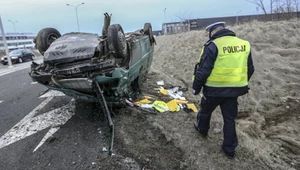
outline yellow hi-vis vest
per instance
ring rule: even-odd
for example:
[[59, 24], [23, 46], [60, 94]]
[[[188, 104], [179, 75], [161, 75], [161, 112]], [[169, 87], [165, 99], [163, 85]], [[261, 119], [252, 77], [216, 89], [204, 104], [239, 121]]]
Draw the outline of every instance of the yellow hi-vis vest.
[[250, 51], [250, 43], [237, 37], [231, 36], [223, 36], [212, 41], [217, 47], [218, 51], [218, 55], [214, 64], [214, 68], [213, 68], [211, 73], [206, 82], [205, 86], [216, 87], [242, 87], [248, 85], [248, 66], [247, 68], [248, 62], [248, 58]]

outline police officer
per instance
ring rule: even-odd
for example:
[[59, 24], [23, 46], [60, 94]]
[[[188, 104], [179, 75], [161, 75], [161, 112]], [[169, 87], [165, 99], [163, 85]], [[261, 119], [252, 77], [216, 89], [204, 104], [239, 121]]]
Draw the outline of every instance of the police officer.
[[217, 106], [220, 106], [224, 122], [223, 131], [224, 138], [222, 146], [222, 149], [228, 158], [233, 158], [235, 154], [235, 149], [238, 145], [238, 141], [236, 133], [235, 121], [238, 111], [238, 97], [248, 93], [248, 82], [254, 72], [254, 68], [251, 54], [250, 43], [242, 39], [238, 38], [234, 32], [225, 28], [225, 22], [218, 22], [207, 26], [206, 30], [209, 34], [209, 39], [203, 48], [200, 55], [199, 62], [195, 67], [193, 81], [193, 94], [198, 95], [203, 87], [203, 95], [201, 99], [201, 108], [197, 116], [196, 122], [194, 124], [195, 128], [199, 131], [202, 136], [207, 137], [210, 126], [211, 115]]

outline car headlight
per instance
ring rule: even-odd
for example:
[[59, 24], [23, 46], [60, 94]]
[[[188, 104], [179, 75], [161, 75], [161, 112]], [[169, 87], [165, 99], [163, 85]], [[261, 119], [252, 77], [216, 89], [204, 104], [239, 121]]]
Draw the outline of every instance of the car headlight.
[[19, 57], [14, 56], [12, 57], [10, 58], [12, 59], [17, 59]]

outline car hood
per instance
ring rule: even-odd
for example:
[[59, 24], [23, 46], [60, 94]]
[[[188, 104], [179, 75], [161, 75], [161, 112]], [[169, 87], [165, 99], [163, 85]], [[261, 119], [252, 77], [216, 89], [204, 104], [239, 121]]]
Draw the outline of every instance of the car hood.
[[65, 34], [53, 42], [44, 54], [44, 62], [47, 63], [58, 63], [71, 62], [76, 60], [85, 59], [93, 57], [95, 52], [96, 48], [100, 42], [99, 37], [97, 34], [87, 33], [67, 33], [69, 34]]

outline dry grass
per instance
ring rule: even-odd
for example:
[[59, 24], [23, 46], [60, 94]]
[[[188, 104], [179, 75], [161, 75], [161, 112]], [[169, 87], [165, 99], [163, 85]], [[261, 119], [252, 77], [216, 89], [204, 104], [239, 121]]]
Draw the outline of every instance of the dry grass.
[[[237, 121], [237, 127], [239, 139], [239, 146], [237, 152], [241, 156], [240, 160], [252, 162], [255, 161], [274, 169], [300, 169], [300, 139], [299, 135], [300, 129], [300, 102], [300, 28], [300, 21], [296, 20], [291, 21], [269, 22], [253, 22], [228, 28], [232, 30], [240, 37], [249, 40], [252, 46], [252, 51], [255, 68], [256, 70], [250, 82], [250, 86], [251, 90], [249, 94], [239, 98], [239, 117]], [[194, 31], [186, 33], [157, 37], [157, 44], [155, 52], [155, 56], [152, 66], [152, 71], [161, 73], [185, 80], [191, 87], [194, 64], [197, 62], [202, 45], [207, 41], [207, 34], [203, 31]], [[177, 128], [173, 133], [179, 145], [187, 151], [190, 158], [191, 166], [203, 165], [203, 161], [200, 160], [199, 155], [203, 154], [196, 151], [200, 139], [188, 134], [191, 130], [187, 130], [182, 134], [183, 128]], [[211, 131], [222, 128], [222, 120], [219, 109], [212, 119]], [[222, 133], [217, 133], [211, 132], [214, 139], [211, 140], [211, 145], [201, 147], [208, 147], [214, 152], [213, 148], [216, 147], [218, 140], [222, 140]], [[187, 94], [189, 99], [193, 101], [199, 100], [199, 96], [194, 96], [189, 92]], [[221, 163], [215, 163], [218, 164], [210, 168], [218, 169], [225, 165]], [[164, 121], [159, 121], [165, 126], [165, 130], [169, 128]], [[186, 141], [189, 141], [189, 147], [184, 146]], [[175, 116], [177, 122], [184, 121]], [[242, 159], [247, 157], [247, 161]], [[213, 154], [208, 152], [206, 155]], [[245, 155], [252, 155], [252, 157], [247, 156]]]

